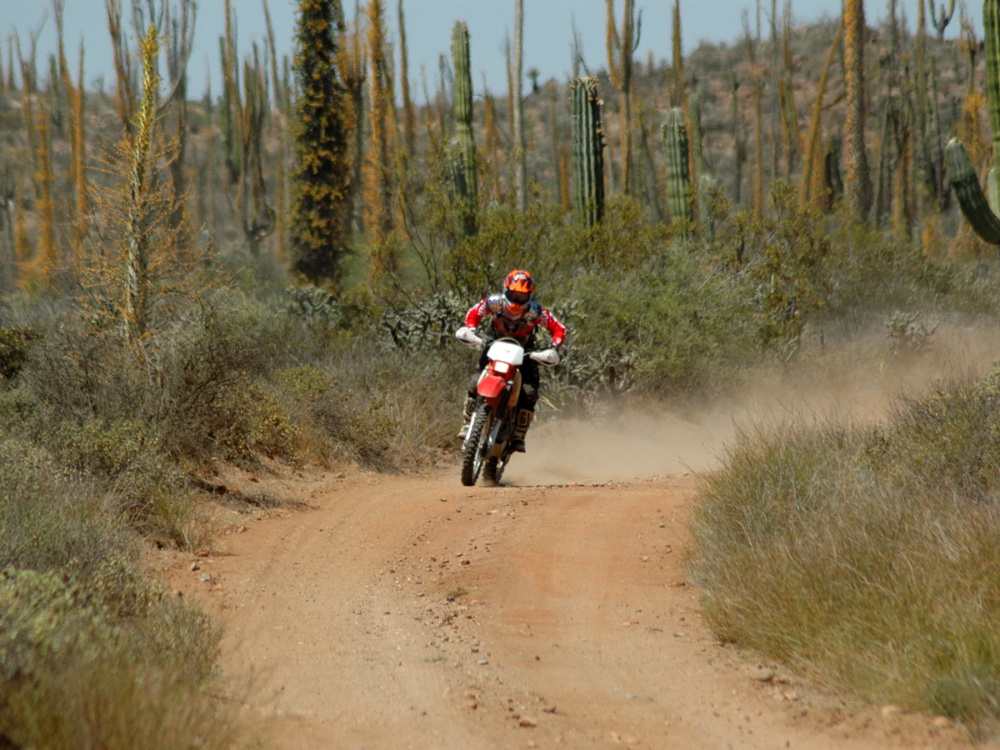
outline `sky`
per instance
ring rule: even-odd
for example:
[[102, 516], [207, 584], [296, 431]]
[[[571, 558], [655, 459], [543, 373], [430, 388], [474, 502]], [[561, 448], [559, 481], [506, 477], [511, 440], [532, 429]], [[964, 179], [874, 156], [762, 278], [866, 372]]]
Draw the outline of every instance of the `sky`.
[[[411, 87], [415, 99], [422, 100], [423, 80], [433, 93], [440, 55], [450, 56], [450, 35], [455, 20], [466, 21], [469, 31], [474, 93], [481, 97], [486, 86], [492, 94], [506, 94], [505, 40], [513, 37], [515, 0], [403, 0]], [[571, 75], [574, 24], [579, 36], [586, 65], [593, 72], [606, 68], [605, 36], [606, 0], [524, 0], [523, 70], [538, 69], [540, 83], [552, 78], [565, 83]], [[64, 0], [65, 45], [75, 74], [81, 41], [85, 49], [85, 80], [89, 89], [103, 85], [109, 92], [114, 86], [113, 64], [103, 0]], [[681, 24], [685, 55], [703, 41], [734, 43], [741, 37], [745, 11], [753, 29], [756, 22], [756, 0], [681, 0]], [[39, 68], [48, 69], [44, 61], [56, 47], [55, 25], [49, 0], [0, 0], [0, 33], [3, 66], [7, 65], [7, 39], [17, 31], [25, 51], [33, 34], [37, 34]], [[220, 92], [218, 39], [225, 31], [224, 0], [199, 0], [193, 52], [188, 71], [190, 92], [203, 92], [210, 79], [214, 96]], [[642, 17], [640, 42], [634, 58], [645, 63], [651, 51], [657, 60], [670, 60], [671, 52], [673, 0], [635, 0]], [[266, 40], [263, 0], [231, 0], [237, 18], [239, 54], [250, 52], [252, 42]], [[267, 0], [280, 56], [293, 54], [296, 1], [292, 0]], [[791, 0], [793, 21], [802, 24], [839, 17], [843, 0]], [[869, 1], [864, 8], [869, 25], [874, 25], [888, 15], [888, 0]], [[982, 0], [963, 0], [976, 32], [982, 37]], [[391, 39], [398, 43], [397, 22], [398, 0], [384, 0]], [[919, 0], [897, 0], [897, 8], [915, 25]], [[957, 34], [959, 22], [957, 9], [948, 36]], [[353, 17], [355, 2], [342, 0], [349, 17]], [[623, 0], [615, 3], [619, 24]], [[765, 11], [770, 11], [771, 0], [760, 0]], [[766, 14], [761, 21], [766, 33], [769, 23]], [[786, 0], [777, 0], [780, 10]]]

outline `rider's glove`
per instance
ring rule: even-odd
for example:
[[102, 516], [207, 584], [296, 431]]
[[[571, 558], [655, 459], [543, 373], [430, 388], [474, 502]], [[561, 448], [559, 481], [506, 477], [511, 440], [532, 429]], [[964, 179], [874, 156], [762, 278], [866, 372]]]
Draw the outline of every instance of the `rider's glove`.
[[475, 329], [463, 326], [456, 331], [456, 338], [464, 343], [479, 345], [484, 343], [483, 339], [478, 335]]

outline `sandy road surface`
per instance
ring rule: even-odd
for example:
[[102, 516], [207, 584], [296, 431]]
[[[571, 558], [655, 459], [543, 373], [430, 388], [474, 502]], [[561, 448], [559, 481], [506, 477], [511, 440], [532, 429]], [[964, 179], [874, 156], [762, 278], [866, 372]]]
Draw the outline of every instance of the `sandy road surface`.
[[[852, 707], [816, 693], [787, 673], [772, 669], [715, 642], [699, 620], [697, 590], [685, 579], [685, 520], [693, 501], [695, 478], [675, 462], [653, 479], [595, 481], [587, 473], [605, 473], [579, 444], [573, 452], [583, 483], [567, 484], [558, 477], [556, 456], [541, 448], [511, 466], [507, 488], [462, 488], [456, 468], [426, 477], [317, 474], [288, 485], [306, 505], [276, 512], [224, 535], [212, 555], [174, 559], [165, 575], [171, 586], [202, 604], [226, 626], [225, 668], [235, 675], [256, 675], [247, 710], [270, 726], [270, 748], [464, 749], [525, 748], [948, 748], [972, 746], [959, 729], [937, 726], [930, 718]], [[544, 444], [567, 446], [552, 435]], [[627, 472], [629, 455], [616, 458]]]

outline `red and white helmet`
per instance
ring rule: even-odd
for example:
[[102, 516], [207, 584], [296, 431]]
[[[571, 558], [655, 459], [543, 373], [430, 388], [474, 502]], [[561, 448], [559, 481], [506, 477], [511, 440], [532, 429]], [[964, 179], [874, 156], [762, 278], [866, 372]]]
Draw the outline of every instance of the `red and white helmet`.
[[534, 283], [529, 272], [517, 268], [509, 273], [504, 283], [503, 301], [505, 311], [512, 317], [519, 317], [528, 309], [534, 288]]

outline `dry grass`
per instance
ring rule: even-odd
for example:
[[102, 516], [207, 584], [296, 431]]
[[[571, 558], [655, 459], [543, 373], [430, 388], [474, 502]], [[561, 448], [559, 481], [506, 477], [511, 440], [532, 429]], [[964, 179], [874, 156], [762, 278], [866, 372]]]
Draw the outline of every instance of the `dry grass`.
[[868, 699], [944, 713], [979, 727], [1000, 718], [1000, 501], [1000, 375], [1000, 371], [930, 389], [926, 395], [901, 398], [882, 427], [862, 427], [824, 419], [765, 423], [741, 431], [727, 452], [722, 469], [706, 477], [692, 527], [696, 543], [693, 574], [706, 591], [705, 615], [720, 638], [745, 645]]

